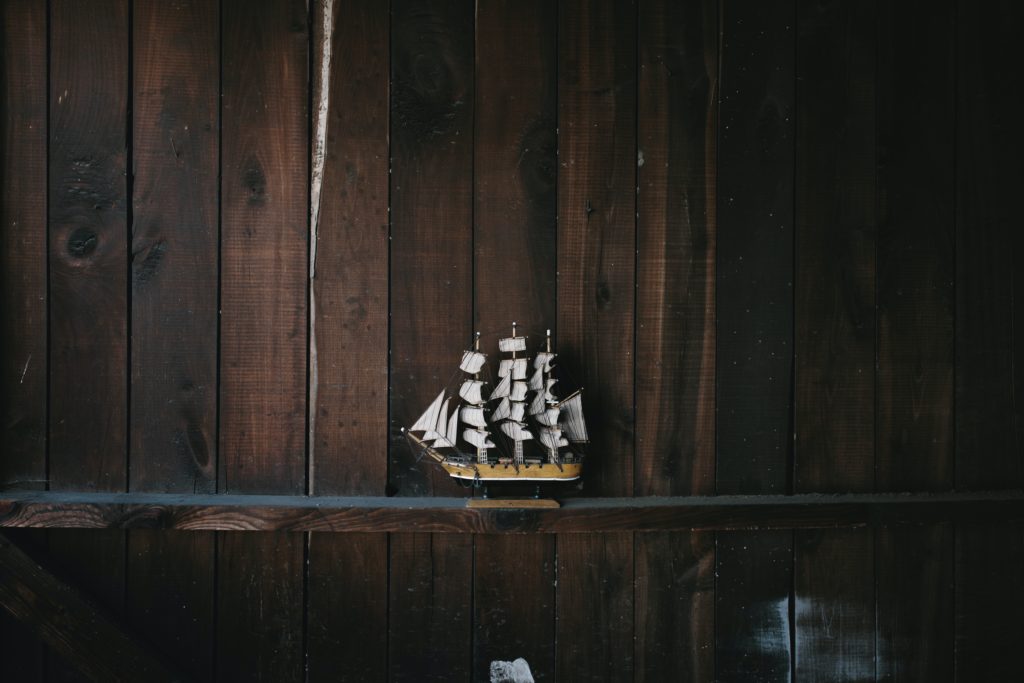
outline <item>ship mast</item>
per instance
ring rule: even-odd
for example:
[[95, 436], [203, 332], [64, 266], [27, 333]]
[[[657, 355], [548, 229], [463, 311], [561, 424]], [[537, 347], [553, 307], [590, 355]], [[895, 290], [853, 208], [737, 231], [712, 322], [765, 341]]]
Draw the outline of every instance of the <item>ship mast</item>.
[[525, 338], [516, 336], [516, 323], [512, 322], [512, 337], [499, 339], [499, 351], [512, 353], [511, 359], [500, 360], [498, 374], [501, 379], [490, 399], [501, 399], [491, 418], [493, 422], [503, 420], [500, 425], [501, 431], [513, 441], [513, 463], [517, 469], [524, 461], [522, 441], [533, 439], [533, 436], [523, 423], [526, 406], [524, 402], [527, 390], [526, 378], [527, 374], [527, 358], [517, 358], [517, 351], [526, 351]]
[[[477, 463], [486, 464], [488, 460], [487, 448], [481, 446], [487, 442], [478, 442], [476, 446], [477, 454]], [[475, 334], [474, 343], [474, 351], [479, 353], [480, 343], [480, 333], [478, 330]], [[475, 380], [479, 381], [479, 371], [473, 374]]]
[[[523, 445], [521, 439], [514, 439], [513, 463], [517, 466], [524, 464]], [[513, 367], [515, 366], [516, 354], [516, 349], [514, 345], [512, 348], [512, 353]], [[513, 320], [512, 327], [512, 338], [516, 338], [516, 324]]]

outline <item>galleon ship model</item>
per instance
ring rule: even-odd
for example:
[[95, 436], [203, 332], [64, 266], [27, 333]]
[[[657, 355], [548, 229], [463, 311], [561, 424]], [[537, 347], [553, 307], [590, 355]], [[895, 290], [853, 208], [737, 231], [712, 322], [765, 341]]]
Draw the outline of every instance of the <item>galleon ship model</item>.
[[516, 482], [535, 483], [578, 480], [581, 476], [584, 454], [582, 449], [588, 438], [582, 407], [582, 392], [576, 391], [560, 399], [553, 388], [558, 380], [552, 377], [556, 355], [552, 350], [549, 329], [544, 349], [529, 358], [525, 337], [517, 336], [514, 322], [511, 337], [498, 339], [499, 351], [507, 356], [500, 359], [494, 388], [483, 377], [488, 358], [480, 349], [480, 334], [476, 334], [472, 349], [464, 351], [459, 368], [462, 374], [457, 391], [442, 390], [422, 415], [405, 432], [414, 448], [436, 461], [451, 477], [479, 485]]

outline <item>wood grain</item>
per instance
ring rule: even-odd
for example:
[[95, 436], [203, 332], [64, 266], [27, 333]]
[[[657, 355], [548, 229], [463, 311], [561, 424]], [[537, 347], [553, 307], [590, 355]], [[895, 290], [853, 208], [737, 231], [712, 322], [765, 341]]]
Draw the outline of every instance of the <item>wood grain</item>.
[[557, 564], [558, 594], [556, 604], [556, 680], [617, 681], [632, 679], [634, 672], [634, 651], [633, 536], [627, 533], [559, 535], [557, 539]]
[[397, 495], [454, 494], [458, 485], [440, 468], [428, 460], [419, 463], [400, 429], [410, 427], [442, 388], [454, 381], [462, 351], [471, 342], [472, 282], [473, 61], [474, 9], [471, 2], [397, 0], [392, 4], [391, 65], [391, 238], [391, 328], [389, 486]]
[[636, 572], [634, 588], [635, 603], [636, 671], [645, 673], [651, 679], [703, 681], [715, 679], [715, 549], [713, 533], [653, 532], [634, 534]]
[[[220, 30], [218, 5], [204, 2], [167, 3], [146, 0], [133, 5], [133, 198], [131, 277], [131, 331], [130, 490], [166, 492], [214, 492], [217, 480], [217, 381], [219, 102]], [[127, 539], [126, 613], [131, 624], [193, 680], [209, 680], [213, 670], [215, 540], [213, 532], [195, 535], [136, 530]]]
[[473, 627], [473, 680], [490, 681], [489, 668], [492, 661], [512, 661], [520, 656], [527, 661], [535, 681], [555, 681], [555, 675], [555, 550], [553, 538], [527, 535], [504, 535], [480, 534], [474, 536]]
[[955, 555], [955, 668], [957, 681], [996, 681], [1013, 679], [1019, 671], [1018, 648], [1024, 637], [1024, 627], [1018, 616], [1024, 608], [1024, 590], [1020, 578], [1024, 573], [1024, 528], [1021, 524], [991, 521], [985, 524], [961, 524], [956, 526]]
[[192, 533], [177, 531], [138, 529], [128, 533], [126, 548], [128, 563], [125, 592], [126, 618], [133, 633], [152, 644], [162, 658], [173, 663], [176, 671], [194, 681], [212, 681], [215, 644], [214, 615], [215, 605], [214, 532]]
[[[80, 2], [56, 0], [49, 9], [49, 178], [48, 182], [49, 308], [49, 488], [112, 491], [124, 490], [127, 482], [128, 340], [128, 252], [127, 113], [129, 102], [129, 12], [127, 0]], [[76, 579], [76, 585], [99, 601], [110, 613], [123, 613], [125, 552], [123, 531], [81, 534], [53, 530], [48, 539], [50, 558]], [[81, 678], [54, 656], [47, 662], [48, 681], [69, 681]]]
[[217, 312], [219, 65], [219, 19], [217, 6], [205, 2], [167, 3], [148, 1], [136, 3], [133, 10], [133, 221], [131, 239], [131, 450], [130, 487], [137, 490], [214, 492], [216, 487]]
[[715, 317], [716, 201], [718, 110], [718, 3], [711, 1], [675, 2], [660, 0], [640, 3], [639, 34], [637, 247], [636, 432], [635, 494], [639, 495], [705, 494], [714, 492], [716, 321]]
[[[876, 482], [878, 490], [949, 490], [953, 485], [954, 242], [955, 138], [955, 92], [953, 59], [954, 11], [951, 0], [927, 5], [911, 3], [879, 3], [877, 83], [878, 189], [878, 329]], [[930, 457], [922, 459], [917, 449], [927, 444]]]
[[[388, 269], [388, 55], [378, 47], [388, 43], [389, 17], [387, 4], [356, 0], [334, 1], [326, 144], [318, 212], [312, 269], [311, 402], [311, 491], [316, 494], [384, 494], [387, 474], [386, 437], [387, 433]], [[321, 46], [323, 2], [315, 3], [314, 46]], [[319, 79], [322, 50], [318, 49], [312, 77]]]
[[9, 492], [0, 496], [0, 526], [18, 528], [139, 528], [152, 529], [270, 531], [428, 531], [454, 533], [489, 533], [639, 531], [702, 529], [817, 528], [872, 525], [895, 522], [983, 521], [987, 519], [1024, 519], [1024, 493], [1011, 491], [990, 493], [754, 496], [655, 498], [576, 498], [563, 501], [561, 508], [479, 509], [467, 508], [463, 499], [433, 497], [417, 498], [269, 496], [177, 496], [161, 494], [100, 494]]
[[[47, 23], [47, 3], [42, 0], [20, 0], [0, 5], [0, 94], [4, 115], [0, 123], [0, 359], [0, 440], [3, 444], [3, 454], [0, 458], [0, 480], [4, 488], [45, 489], [46, 481], [48, 329], [47, 236], [47, 72], [48, 68]], [[44, 656], [42, 643], [5, 612], [0, 615], [0, 680], [44, 681]], [[46, 532], [29, 532], [39, 537]]]
[[[794, 487], [795, 491], [870, 491], [874, 489], [875, 409], [875, 261], [876, 209], [875, 174], [875, 2], [812, 3], [800, 1], [797, 7], [796, 165]], [[867, 529], [797, 531], [794, 535], [794, 678], [815, 681], [862, 681], [875, 679], [874, 531]]]
[[793, 2], [760, 3], [747, 0], [723, 5], [721, 31], [721, 93], [718, 149], [717, 308], [717, 492], [722, 493], [767, 493], [789, 491], [792, 448], [793, 392], [793, 178], [794, 160], [795, 8]]
[[793, 533], [788, 531], [758, 532], [718, 532], [716, 542], [715, 681], [734, 681], [790, 681], [792, 676], [792, 609]]
[[1024, 485], [1024, 409], [1020, 398], [1024, 393], [1024, 325], [1024, 280], [1015, 271], [1024, 254], [1015, 198], [1024, 178], [1017, 152], [1024, 144], [1020, 124], [1023, 106], [1019, 94], [1024, 84], [1020, 70], [1012, 67], [1019, 31], [1024, 21], [1020, 4], [1008, 2], [962, 3], [957, 4], [956, 55], [957, 121], [956, 172], [956, 316], [956, 397], [956, 488], [967, 489]]
[[877, 620], [876, 671], [878, 681], [926, 680], [931, 681], [954, 681], [954, 535], [952, 525], [934, 525], [923, 526], [893, 525], [876, 531], [876, 580]]
[[218, 584], [216, 595], [216, 644], [214, 680], [230, 679], [247, 681], [296, 682], [304, 680], [305, 657], [303, 649], [304, 565], [304, 535], [276, 533], [254, 535], [235, 532], [219, 533], [217, 550]]
[[[723, 493], [791, 492], [793, 428], [793, 200], [796, 15], [794, 3], [726, 3], [721, 10], [720, 87], [717, 197], [717, 447], [716, 492]], [[716, 558], [715, 676], [719, 681], [788, 680], [792, 669], [791, 611], [792, 533], [719, 533]]]
[[49, 572], [7, 539], [0, 535], [0, 605], [43, 639], [52, 650], [62, 656], [77, 671], [91, 680], [116, 681], [182, 681], [181, 677], [175, 673], [147, 646], [130, 636], [123, 626], [79, 592]]
[[[304, 492], [306, 484], [305, 436], [306, 388], [308, 146], [307, 111], [308, 32], [305, 3], [296, 1], [254, 4], [225, 0], [222, 9], [222, 69], [221, 290], [219, 482], [220, 491], [271, 492]], [[267, 445], [273, 445], [275, 457], [267, 457]]]
[[[327, 101], [325, 146], [321, 150], [314, 139], [312, 163], [316, 169], [317, 154], [323, 155], [323, 173], [318, 204], [313, 205], [311, 282], [310, 375], [310, 488], [316, 495], [384, 494], [387, 477], [388, 291], [389, 108], [388, 103], [389, 55], [378, 48], [389, 41], [390, 22], [387, 4], [352, 0], [313, 4], [313, 102]], [[345, 536], [314, 532], [309, 536], [306, 599], [307, 664], [309, 681], [360, 681], [385, 679], [387, 669], [388, 537], [382, 533]], [[330, 56], [328, 78], [323, 80], [322, 66], [326, 53]]]
[[634, 2], [574, 0], [560, 4], [558, 36], [558, 164], [558, 326], [560, 360], [584, 388], [584, 407], [591, 444], [585, 486], [591, 495], [625, 495], [633, 491], [634, 411], [634, 348], [636, 145], [636, 14]]
[[51, 8], [49, 199], [51, 392], [49, 471], [51, 487], [120, 491], [125, 486], [127, 417], [127, 325], [126, 128], [128, 68], [128, 9], [125, 0], [86, 3], [58, 0]]
[[[219, 491], [299, 493], [307, 492], [306, 413], [308, 218], [308, 80], [309, 38], [306, 3], [300, 1], [256, 4], [227, 0], [222, 5], [222, 91], [220, 432]], [[304, 610], [305, 538], [300, 535], [273, 534], [255, 535], [220, 533], [217, 548], [217, 646], [214, 678], [229, 676], [242, 680], [297, 681], [304, 679]], [[273, 444], [275, 457], [266, 457], [268, 444]]]
[[798, 7], [798, 81], [796, 105], [796, 173], [795, 420], [794, 486], [797, 491], [870, 491], [874, 488], [875, 408], [875, 267], [876, 206], [875, 183], [875, 6], [873, 2], [814, 3], [801, 1]]
[[875, 681], [875, 633], [874, 532], [870, 529], [795, 531], [794, 564], [794, 619], [795, 679], [803, 681]]
[[388, 641], [389, 681], [447, 683], [471, 680], [472, 645], [472, 539], [469, 535], [457, 536], [416, 533], [396, 533], [391, 536], [389, 592], [389, 636]]
[[557, 77], [556, 54], [557, 4], [539, 0], [524, 2], [491, 1], [478, 3], [476, 21], [474, 176], [474, 327], [483, 333], [487, 352], [496, 351], [495, 336], [509, 336], [512, 321], [518, 322], [519, 333], [528, 335], [528, 351], [542, 350], [546, 328], [556, 335], [557, 261], [556, 194], [557, 156], [555, 93]]
[[310, 537], [307, 615], [308, 681], [350, 681], [355, 683], [386, 679], [388, 659], [388, 537], [381, 533], [342, 535], [314, 532]]
[[47, 159], [47, 9], [45, 1], [23, 0], [4, 3], [0, 13], [3, 47], [0, 77], [5, 114], [0, 135], [0, 306], [0, 420], [5, 455], [0, 460], [0, 478], [5, 488], [45, 488], [47, 421], [47, 233], [46, 177]]

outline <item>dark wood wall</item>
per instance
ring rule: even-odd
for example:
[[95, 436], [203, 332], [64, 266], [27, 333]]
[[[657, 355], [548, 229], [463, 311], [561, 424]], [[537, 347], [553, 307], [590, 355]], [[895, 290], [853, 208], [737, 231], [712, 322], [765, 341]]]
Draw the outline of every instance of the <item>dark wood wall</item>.
[[[88, 491], [408, 496], [464, 495], [441, 470], [414, 458], [401, 435], [444, 383], [474, 329], [493, 336], [515, 320], [532, 336], [552, 328], [563, 362], [584, 386], [593, 442], [583, 492], [590, 497], [1019, 490], [1024, 486], [1024, 288], [1013, 267], [1024, 254], [1017, 199], [1024, 181], [1024, 74], [1013, 66], [1024, 21], [1018, 2], [762, 0], [315, 0], [5, 0], [1, 8], [3, 109], [0, 275], [1, 487]], [[483, 681], [492, 660], [525, 657], [538, 681], [1003, 681], [1018, 678], [1024, 592], [1024, 525], [996, 518], [987, 523], [877, 526], [810, 530], [534, 534], [114, 531], [12, 532], [196, 680], [335, 681]], [[77, 680], [77, 674], [1, 615], [0, 668], [8, 680]]]

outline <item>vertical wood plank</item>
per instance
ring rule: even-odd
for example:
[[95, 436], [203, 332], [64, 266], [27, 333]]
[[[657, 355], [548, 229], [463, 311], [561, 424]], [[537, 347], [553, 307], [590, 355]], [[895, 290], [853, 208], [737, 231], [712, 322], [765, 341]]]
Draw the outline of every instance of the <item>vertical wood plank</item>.
[[[543, 344], [545, 329], [556, 331], [556, 174], [556, 53], [557, 3], [535, 0], [526, 1], [482, 0], [476, 6], [474, 178], [474, 320], [491, 352], [497, 335], [507, 335], [513, 320], [527, 336], [531, 352]], [[475, 537], [473, 585], [473, 679], [487, 682], [491, 661], [525, 658], [536, 681], [554, 681], [555, 542], [553, 536], [483, 535]]]
[[[306, 489], [306, 416], [308, 200], [308, 47], [307, 9], [305, 2], [255, 3], [227, 0], [222, 5], [221, 357], [219, 490], [229, 492], [303, 493]], [[227, 675], [241, 680], [298, 681], [304, 677], [303, 628], [304, 536], [297, 534], [262, 534], [226, 533], [218, 538], [217, 643], [215, 678]]]
[[793, 183], [794, 167], [793, 120], [794, 94], [795, 10], [793, 2], [762, 3], [744, 0], [722, 6], [721, 93], [718, 152], [717, 379], [717, 493], [780, 493], [788, 491], [792, 449], [793, 291]]
[[598, 534], [562, 534], [557, 537], [557, 569], [558, 591], [556, 610], [556, 666], [557, 680], [574, 681], [614, 681], [631, 680], [634, 673], [634, 653], [633, 536], [627, 533], [602, 533]]
[[876, 532], [877, 641], [876, 646], [877, 681], [952, 681], [954, 672], [954, 535], [951, 525], [904, 526], [880, 527]]
[[636, 10], [634, 2], [566, 0], [559, 5], [558, 110], [559, 139], [558, 210], [558, 325], [560, 358], [584, 388], [584, 405], [593, 446], [587, 462], [585, 484], [589, 495], [629, 495], [633, 491], [635, 252], [636, 144]]
[[363, 0], [334, 0], [333, 5], [329, 81], [321, 85], [324, 1], [315, 3], [314, 44], [317, 48], [313, 71], [318, 103], [323, 86], [327, 88], [327, 124], [325, 149], [313, 151], [324, 155], [319, 205], [312, 209], [316, 219], [312, 287], [311, 390], [311, 484], [313, 494], [383, 495], [386, 482], [388, 307], [388, 102], [389, 54], [379, 47], [388, 43], [389, 19], [388, 4]]
[[816, 3], [802, 0], [798, 7], [798, 82], [796, 113], [796, 184], [795, 419], [794, 486], [800, 492], [870, 492], [874, 486], [875, 292], [875, 10], [873, 2]]
[[555, 554], [553, 538], [522, 535], [476, 535], [475, 540], [473, 603], [473, 680], [488, 681], [490, 663], [495, 660], [512, 661], [520, 657], [526, 660], [536, 681], [555, 681], [554, 669], [555, 639], [553, 614], [555, 609]]
[[716, 546], [715, 680], [724, 682], [749, 682], [790, 681], [792, 672], [791, 601], [793, 558], [793, 534], [789, 531], [764, 531], [760, 532], [718, 532]]
[[217, 624], [215, 669], [213, 680], [288, 682], [304, 681], [305, 676], [303, 608], [304, 535], [293, 533], [222, 532], [218, 536], [218, 585], [215, 604]]
[[709, 681], [715, 679], [715, 549], [713, 533], [692, 533], [658, 532], [635, 534], [635, 614], [636, 671], [645, 680]]
[[1024, 639], [1024, 624], [1019, 616], [1024, 610], [1024, 585], [1019, 578], [1024, 575], [1024, 527], [1019, 523], [999, 523], [994, 521], [989, 524], [959, 524], [956, 530], [955, 601], [956, 681], [996, 681], [1013, 680], [1020, 672], [1019, 648]]
[[[319, 198], [312, 211], [310, 364], [310, 475], [312, 492], [319, 495], [382, 495], [387, 477], [388, 227], [388, 104], [389, 54], [379, 48], [390, 40], [388, 4], [357, 0], [313, 3], [313, 68], [314, 136], [321, 104], [325, 103], [326, 136], [323, 149], [314, 144], [312, 161], [315, 173], [318, 153], [323, 163]], [[308, 681], [364, 681], [385, 679], [387, 663], [388, 535], [313, 533], [309, 538], [307, 596]]]
[[[130, 489], [138, 491], [211, 492], [216, 488], [217, 329], [220, 16], [218, 3], [199, 2], [167, 3], [145, 0], [133, 5], [133, 198], [132, 254], [131, 259], [132, 350], [131, 359]], [[213, 670], [214, 533], [169, 533], [137, 529], [127, 537], [127, 612], [130, 622], [181, 671], [195, 680], [209, 680]]]
[[878, 27], [878, 224], [878, 351], [876, 484], [879, 490], [947, 490], [953, 487], [953, 434], [954, 194], [954, 16], [952, 0], [935, 3], [880, 3]]
[[[762, 3], [742, 1], [724, 4], [721, 13], [720, 92], [718, 140], [717, 219], [717, 493], [759, 493], [789, 491], [792, 446], [793, 336], [793, 192], [794, 154], [792, 113], [795, 103], [795, 3]], [[718, 534], [715, 639], [716, 677], [720, 681], [788, 680], [791, 670], [790, 612], [792, 565], [792, 534], [788, 532], [733, 532]]]
[[5, 2], [0, 10], [0, 31], [3, 47], [0, 77], [4, 107], [0, 140], [0, 279], [0, 422], [5, 453], [0, 460], [0, 484], [5, 488], [45, 489], [46, 469], [47, 384], [47, 241], [46, 237], [47, 99], [47, 3], [36, 0]]
[[[874, 484], [875, 408], [875, 67], [876, 35], [874, 2], [812, 3], [798, 2], [796, 130], [795, 342], [794, 487], [797, 491], [872, 491]], [[794, 532], [794, 677], [802, 681], [863, 681], [875, 678], [875, 627], [874, 542], [871, 530], [825, 530]]]
[[462, 350], [471, 338], [472, 284], [472, 171], [474, 7], [470, 0], [417, 2], [412, 0], [396, 0], [392, 3], [391, 120], [392, 165], [391, 186], [392, 275], [391, 286], [390, 488], [399, 495], [458, 494], [458, 485], [439, 467], [428, 460], [417, 462], [400, 429], [411, 426], [441, 388], [447, 385], [456, 372]]
[[56, 0], [51, 9], [49, 200], [51, 378], [50, 477], [52, 487], [115, 491], [124, 489], [126, 466], [127, 358], [126, 125], [128, 70], [128, 9], [126, 0], [83, 2]]
[[175, 5], [149, 0], [133, 5], [133, 208], [131, 278], [132, 299], [131, 450], [130, 488], [136, 490], [210, 493], [216, 489], [217, 318], [219, 43], [218, 4], [205, 2], [185, 2]]
[[637, 242], [636, 474], [635, 495], [698, 495], [714, 493], [715, 413], [715, 304], [716, 178], [718, 115], [718, 3], [712, 0], [681, 2], [655, 0], [640, 2], [639, 35]]
[[[0, 138], [0, 378], [0, 425], [3, 454], [0, 458], [0, 486], [7, 488], [45, 489], [46, 485], [47, 399], [47, 179], [47, 6], [45, 0], [21, 0], [0, 5], [0, 99], [3, 103]], [[6, 613], [0, 614], [0, 680], [44, 681], [45, 654], [41, 642]], [[45, 532], [11, 533], [12, 540], [39, 540], [45, 544]]]
[[386, 680], [388, 630], [388, 543], [386, 534], [345, 534], [315, 533], [310, 535], [308, 595], [308, 680], [312, 682], [325, 681], [350, 681], [354, 683]]
[[556, 56], [557, 4], [540, 0], [524, 2], [480, 0], [476, 16], [476, 118], [474, 144], [474, 255], [475, 259], [474, 314], [476, 328], [485, 334], [485, 342], [496, 347], [495, 336], [507, 336], [513, 320], [527, 336], [531, 352], [544, 343], [545, 328], [556, 332], [556, 152]]
[[1024, 319], [1024, 279], [1015, 272], [1024, 254], [1017, 203], [1018, 188], [1024, 183], [1024, 171], [1019, 162], [1019, 151], [1024, 145], [1020, 123], [1024, 110], [1019, 94], [1024, 85], [1021, 71], [1012, 66], [1024, 17], [1020, 3], [1005, 2], [957, 3], [956, 56], [957, 60], [956, 239], [956, 488], [961, 489], [1020, 488], [1024, 483], [1024, 409], [1020, 398], [1024, 393]]
[[140, 636], [173, 664], [176, 671], [194, 681], [209, 681], [213, 672], [214, 632], [214, 532], [131, 530], [127, 540], [128, 563], [126, 585], [127, 618]]
[[412, 534], [400, 533], [391, 535], [389, 594], [389, 635], [388, 640], [389, 680], [396, 682], [430, 682], [445, 683], [471, 680], [472, 652], [472, 537], [467, 534]]
[[794, 679], [801, 681], [873, 681], [875, 677], [875, 599], [874, 576], [874, 538], [872, 529], [796, 530], [794, 562], [795, 635], [794, 646], [795, 658]]
[[255, 3], [225, 0], [222, 10], [222, 27], [221, 340], [221, 402], [219, 488], [222, 492], [305, 492], [307, 219], [308, 194], [307, 181], [308, 138], [307, 105], [308, 38], [305, 2]]
[[[128, 363], [127, 119], [129, 74], [129, 12], [127, 0], [55, 1], [50, 5], [49, 138], [49, 245], [50, 329], [49, 486], [54, 489], [119, 491], [126, 486]], [[124, 611], [124, 532], [53, 531], [49, 535], [49, 553], [66, 575], [76, 576], [76, 584], [115, 614]], [[79, 680], [62, 661], [51, 656], [46, 669], [49, 681]]]

